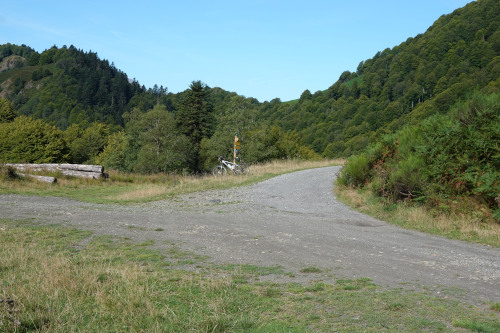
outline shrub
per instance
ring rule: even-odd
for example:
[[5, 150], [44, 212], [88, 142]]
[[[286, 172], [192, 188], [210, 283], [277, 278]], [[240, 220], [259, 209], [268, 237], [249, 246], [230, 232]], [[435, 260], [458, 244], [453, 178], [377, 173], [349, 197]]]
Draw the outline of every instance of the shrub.
[[500, 94], [484, 95], [475, 92], [467, 101], [458, 103], [446, 114], [439, 114], [429, 117], [418, 125], [408, 126], [393, 134], [383, 136], [379, 142], [368, 147], [364, 154], [350, 158], [341, 173], [339, 183], [351, 186], [359, 186], [371, 178], [370, 188], [375, 194], [389, 197], [394, 200], [410, 199], [429, 200], [429, 203], [461, 197], [469, 197], [477, 202], [485, 203], [490, 207], [493, 217], [498, 220], [500, 215], [500, 146]]
[[495, 198], [500, 192], [500, 185], [498, 181], [500, 177], [500, 152], [498, 144], [500, 140], [500, 94], [494, 94], [487, 96], [475, 93], [465, 102], [457, 103], [448, 115], [440, 115], [431, 117], [422, 123], [422, 143], [419, 148], [425, 161], [430, 181], [432, 181], [435, 192], [446, 193], [453, 195], [473, 195], [487, 202], [490, 207], [495, 208]]
[[347, 164], [341, 169], [340, 174], [338, 179], [340, 184], [355, 187], [361, 186], [370, 179], [370, 172], [371, 166], [370, 159], [364, 154], [356, 155], [351, 157], [347, 160]]
[[384, 196], [386, 192], [386, 188], [387, 178], [382, 175], [378, 174], [373, 177], [372, 183], [371, 181], [370, 186], [370, 190], [375, 194], [379, 196]]
[[410, 155], [405, 159], [403, 159], [398, 162], [391, 173], [388, 178], [387, 185], [388, 190], [394, 199], [416, 199], [422, 197], [428, 181], [425, 171], [425, 164], [422, 156]]
[[384, 156], [386, 152], [386, 150], [384, 146], [381, 142], [377, 142], [377, 143], [371, 145], [367, 148], [366, 153], [367, 157], [372, 161], [376, 161], [382, 159], [383, 159]]
[[42, 120], [24, 116], [19, 116], [10, 122], [0, 123], [0, 160], [7, 162], [14, 163], [22, 162], [25, 163], [45, 163], [66, 162], [68, 155], [68, 148], [64, 140], [62, 131]]

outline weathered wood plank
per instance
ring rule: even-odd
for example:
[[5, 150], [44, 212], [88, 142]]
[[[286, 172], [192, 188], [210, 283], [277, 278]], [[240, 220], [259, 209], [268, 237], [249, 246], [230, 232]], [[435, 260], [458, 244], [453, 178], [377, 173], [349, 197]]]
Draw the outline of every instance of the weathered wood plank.
[[60, 169], [69, 170], [82, 171], [87, 172], [102, 173], [104, 170], [103, 166], [99, 165], [94, 165], [74, 164], [59, 164], [58, 167]]
[[42, 182], [49, 183], [55, 183], [57, 182], [57, 178], [48, 176], [44, 176], [34, 175], [29, 174], [17, 173], [17, 175], [24, 177], [34, 178], [35, 179]]

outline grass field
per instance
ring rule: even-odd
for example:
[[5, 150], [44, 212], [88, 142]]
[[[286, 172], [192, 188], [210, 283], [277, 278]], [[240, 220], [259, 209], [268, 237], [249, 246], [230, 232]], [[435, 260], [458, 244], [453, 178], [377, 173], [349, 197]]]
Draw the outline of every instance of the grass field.
[[173, 246], [163, 252], [149, 249], [150, 242], [135, 244], [127, 240], [110, 237], [91, 237], [90, 232], [56, 226], [36, 226], [28, 222], [0, 220], [0, 332], [381, 332], [498, 332], [500, 328], [499, 304], [470, 305], [450, 298], [445, 294], [438, 298], [433, 296], [432, 290], [416, 291], [380, 288], [367, 279], [338, 279], [334, 285], [321, 283], [322, 271], [313, 267], [305, 268], [301, 274], [309, 274], [316, 282], [309, 284], [260, 282], [263, 276], [273, 274], [279, 277], [289, 274], [276, 267], [260, 267], [245, 265], [212, 265], [194, 254], [181, 252]]

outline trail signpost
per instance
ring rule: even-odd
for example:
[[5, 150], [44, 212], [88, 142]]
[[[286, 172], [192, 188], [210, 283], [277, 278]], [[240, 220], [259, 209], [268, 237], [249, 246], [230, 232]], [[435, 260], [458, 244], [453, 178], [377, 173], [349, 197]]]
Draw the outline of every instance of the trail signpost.
[[238, 152], [240, 149], [240, 141], [239, 143], [237, 133], [235, 133], [234, 147], [233, 152], [233, 163], [236, 163], [236, 156]]

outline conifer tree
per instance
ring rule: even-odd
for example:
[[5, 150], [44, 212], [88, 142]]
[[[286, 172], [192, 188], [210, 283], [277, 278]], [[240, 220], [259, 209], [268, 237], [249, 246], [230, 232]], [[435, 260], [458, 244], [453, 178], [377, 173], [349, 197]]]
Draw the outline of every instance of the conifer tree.
[[5, 98], [0, 98], [0, 123], [10, 122], [14, 120], [15, 119], [17, 115], [13, 108], [11, 103]]
[[190, 139], [192, 146], [192, 152], [195, 157], [191, 164], [191, 168], [195, 170], [199, 170], [198, 161], [198, 155], [200, 148], [201, 139], [210, 137], [212, 133], [213, 117], [213, 108], [209, 100], [208, 91], [208, 87], [200, 81], [193, 81], [186, 93], [176, 116], [176, 122], [178, 127], [182, 134], [184, 134]]

